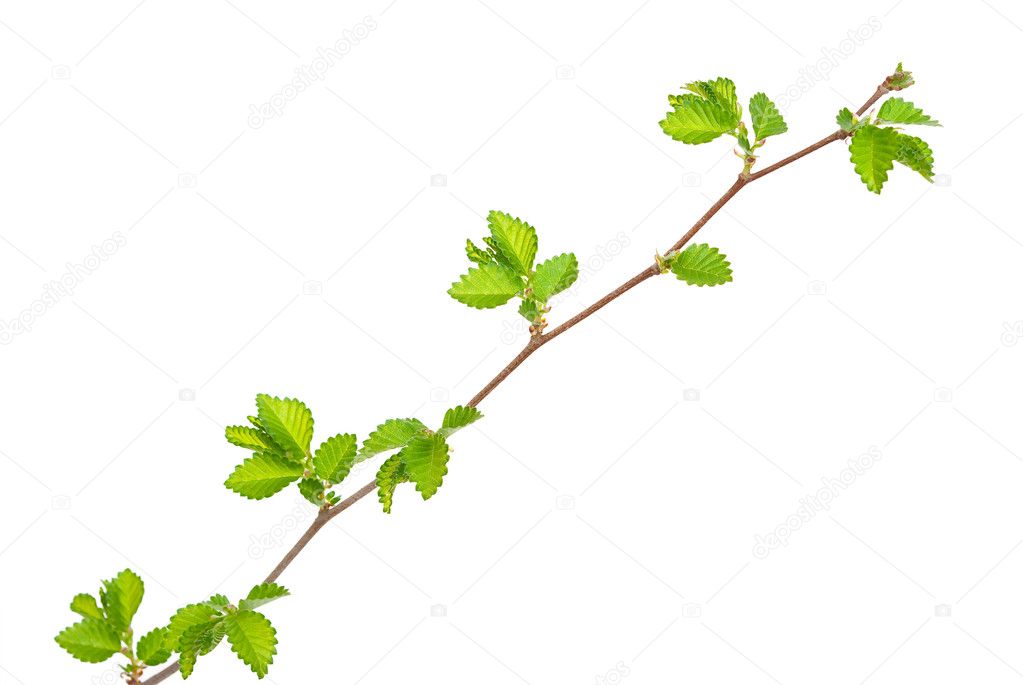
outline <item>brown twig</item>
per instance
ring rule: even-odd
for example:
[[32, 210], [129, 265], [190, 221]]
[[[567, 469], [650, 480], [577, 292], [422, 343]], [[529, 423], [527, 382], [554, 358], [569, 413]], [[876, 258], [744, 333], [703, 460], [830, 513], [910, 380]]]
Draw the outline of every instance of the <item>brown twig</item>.
[[[574, 316], [546, 333], [532, 335], [523, 350], [514, 358], [466, 404], [475, 407], [484, 399], [528, 358], [543, 346], [644, 281], [660, 273], [660, 267], [655, 263], [623, 283]], [[831, 143], [849, 137], [849, 132], [838, 130], [791, 155], [754, 173], [740, 176], [708, 210], [667, 252], [677, 251], [689, 242], [704, 225], [745, 186]], [[267, 577], [264, 582], [275, 582], [285, 570], [313, 538], [328, 522], [376, 489], [375, 479], [366, 484], [340, 503], [329, 509], [319, 512], [315, 520]], [[156, 685], [178, 671], [179, 663], [174, 663], [144, 681], [143, 685]], [[855, 112], [860, 116], [889, 91], [885, 80], [869, 99]]]

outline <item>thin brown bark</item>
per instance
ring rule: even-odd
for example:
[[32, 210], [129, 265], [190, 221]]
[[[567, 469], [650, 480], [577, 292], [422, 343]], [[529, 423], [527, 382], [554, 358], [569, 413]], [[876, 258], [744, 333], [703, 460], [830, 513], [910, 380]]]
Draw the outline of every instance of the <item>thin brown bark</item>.
[[[527, 359], [544, 345], [587, 318], [611, 302], [646, 280], [661, 273], [656, 262], [623, 283], [574, 316], [548, 332], [531, 336], [523, 350], [514, 358], [466, 404], [475, 407], [485, 398]], [[667, 252], [677, 251], [689, 242], [704, 225], [745, 186], [833, 142], [846, 138], [849, 134], [842, 130], [838, 130], [791, 155], [754, 173], [740, 176], [708, 210]], [[315, 520], [267, 577], [264, 582], [274, 582], [322, 528], [332, 519], [376, 489], [375, 480], [369, 482], [337, 505], [318, 514]], [[146, 680], [143, 685], [156, 685], [178, 671], [179, 665], [174, 663]], [[871, 97], [855, 112], [860, 116], [890, 90], [883, 82]]]

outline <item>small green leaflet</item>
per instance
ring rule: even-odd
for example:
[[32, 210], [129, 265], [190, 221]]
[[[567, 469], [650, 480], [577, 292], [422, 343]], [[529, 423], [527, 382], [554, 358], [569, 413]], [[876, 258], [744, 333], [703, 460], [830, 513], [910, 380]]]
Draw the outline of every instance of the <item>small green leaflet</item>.
[[484, 416], [476, 407], [458, 406], [447, 410], [444, 416], [441, 428], [436, 433], [445, 438], [455, 433], [459, 430], [473, 423]]
[[742, 115], [741, 108], [738, 104], [734, 82], [724, 77], [720, 77], [712, 81], [698, 81], [686, 84], [685, 88], [711, 102], [734, 115], [737, 122]]
[[249, 610], [240, 610], [223, 618], [227, 636], [233, 650], [251, 669], [260, 679], [265, 677], [276, 653], [276, 632], [269, 620], [260, 613]]
[[849, 147], [851, 160], [855, 170], [870, 191], [880, 194], [883, 185], [888, 177], [888, 173], [893, 167], [893, 162], [899, 154], [899, 132], [890, 128], [882, 128], [872, 125], [864, 125], [855, 132]]
[[403, 461], [410, 480], [416, 483], [416, 488], [426, 500], [433, 496], [442, 483], [444, 475], [446, 475], [449, 449], [442, 435], [436, 434], [431, 436], [421, 436], [414, 439], [399, 453]]
[[259, 393], [256, 398], [259, 423], [275, 442], [286, 450], [286, 456], [293, 461], [302, 462], [308, 456], [313, 433], [313, 418], [311, 412], [304, 403], [296, 399], [286, 398], [282, 399]]
[[230, 603], [227, 597], [222, 594], [215, 594], [206, 601], [205, 604], [222, 612]]
[[674, 258], [671, 262], [671, 270], [680, 279], [692, 285], [703, 286], [716, 286], [732, 281], [732, 271], [725, 255], [721, 254], [718, 249], [705, 244], [697, 244], [689, 246]]
[[86, 593], [75, 595], [69, 608], [74, 612], [86, 618], [95, 618], [101, 620], [105, 618], [103, 611], [99, 607], [96, 600], [93, 596]]
[[915, 82], [911, 72], [905, 71], [901, 62], [898, 64], [894, 73], [886, 78], [884, 85], [890, 90], [897, 91], [905, 89], [913, 85]]
[[934, 161], [933, 154], [927, 143], [920, 138], [900, 133], [897, 138], [898, 146], [898, 153], [896, 157], [896, 161], [919, 173], [929, 182], [933, 182], [933, 167]]
[[315, 453], [313, 460], [317, 476], [323, 480], [332, 483], [339, 483], [347, 476], [356, 459], [357, 449], [357, 437], [353, 434], [340, 434], [332, 437], [322, 443]]
[[537, 323], [542, 316], [543, 312], [540, 306], [535, 299], [529, 298], [531, 299], [524, 299], [519, 306], [518, 313], [526, 319], [532, 324]]
[[111, 657], [121, 649], [121, 642], [118, 632], [111, 624], [106, 621], [95, 618], [87, 618], [65, 629], [55, 637], [56, 642], [78, 660], [89, 663], [99, 663]]
[[883, 103], [878, 112], [876, 120], [878, 124], [911, 124], [933, 126], [940, 126], [940, 123], [924, 113], [912, 103], [898, 97], [893, 97]]
[[838, 113], [836, 117], [836, 121], [842, 130], [850, 132], [855, 128], [855, 116], [849, 108], [843, 108]]
[[286, 588], [275, 583], [265, 583], [255, 586], [251, 589], [246, 598], [239, 602], [239, 610], [252, 610], [275, 600], [289, 595], [290, 593]]
[[422, 422], [414, 418], [389, 419], [377, 427], [364, 442], [359, 455], [359, 462], [377, 454], [404, 446], [414, 437], [423, 433], [428, 429]]
[[469, 259], [473, 262], [479, 264], [486, 264], [494, 261], [494, 257], [488, 252], [478, 247], [468, 238], [466, 241], [466, 252]]
[[527, 223], [519, 219], [503, 212], [492, 210], [488, 216], [488, 223], [493, 240], [499, 253], [504, 256], [513, 269], [522, 276], [527, 276], [532, 269], [538, 247], [538, 241], [535, 229]]
[[219, 645], [225, 634], [225, 626], [223, 617], [219, 617], [206, 623], [194, 624], [185, 630], [178, 642], [180, 654], [179, 662], [183, 679], [187, 679], [192, 674], [198, 656], [210, 653]]
[[787, 125], [776, 106], [765, 93], [761, 92], [755, 94], [751, 99], [749, 105], [756, 141], [764, 140], [768, 137], [784, 133], [788, 130]]
[[578, 276], [578, 263], [574, 254], [566, 253], [551, 258], [537, 265], [535, 272], [529, 279], [528, 287], [532, 289], [533, 296], [538, 302], [545, 303], [553, 296], [569, 288], [576, 280]]
[[228, 442], [237, 446], [257, 452], [281, 452], [283, 457], [283, 451], [273, 440], [269, 435], [260, 429], [247, 426], [228, 426], [225, 430], [225, 436]]
[[734, 130], [738, 126], [739, 120], [735, 114], [714, 103], [693, 94], [685, 94], [674, 99], [674, 111], [667, 113], [666, 118], [659, 123], [663, 131], [674, 139], [689, 144], [698, 144], [710, 142], [724, 133]]
[[298, 488], [303, 497], [312, 504], [317, 507], [321, 507], [325, 504], [324, 493], [325, 490], [323, 482], [315, 478], [304, 478], [298, 483]]
[[139, 659], [150, 666], [155, 666], [165, 662], [172, 656], [172, 651], [166, 645], [166, 641], [167, 629], [163, 627], [154, 629], [140, 638], [138, 642], [136, 652]]
[[304, 472], [303, 465], [272, 454], [258, 454], [246, 460], [237, 467], [224, 483], [227, 488], [249, 499], [262, 499], [274, 495], [302, 476]]
[[206, 603], [189, 604], [178, 610], [170, 619], [166, 635], [167, 645], [176, 651], [180, 651], [181, 647], [180, 640], [187, 630], [197, 625], [207, 625], [221, 617], [220, 611]]
[[398, 484], [410, 481], [400, 454], [394, 454], [382, 463], [376, 477], [376, 483], [378, 487], [378, 497], [385, 513], [390, 513], [392, 505], [394, 492]]
[[452, 284], [448, 292], [453, 298], [471, 307], [479, 309], [493, 308], [506, 303], [523, 289], [523, 279], [510, 268], [496, 263], [487, 263], [475, 268], [470, 268], [468, 272], [460, 277], [459, 281]]
[[112, 579], [103, 582], [103, 587], [100, 592], [101, 602], [104, 608], [108, 622], [118, 631], [126, 631], [130, 626], [133, 618], [142, 600], [144, 593], [144, 584], [141, 578], [129, 569], [125, 569]]

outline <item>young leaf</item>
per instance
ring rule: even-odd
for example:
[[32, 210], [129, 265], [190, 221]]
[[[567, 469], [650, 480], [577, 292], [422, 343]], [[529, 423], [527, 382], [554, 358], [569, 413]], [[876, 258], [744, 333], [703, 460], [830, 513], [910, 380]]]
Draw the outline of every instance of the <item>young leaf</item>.
[[855, 118], [853, 112], [848, 107], [841, 109], [836, 117], [836, 121], [842, 130], [850, 132], [855, 128]]
[[446, 411], [443, 419], [441, 428], [436, 433], [446, 438], [461, 429], [473, 423], [484, 416], [476, 407], [458, 406]]
[[778, 135], [787, 132], [787, 125], [776, 106], [765, 93], [761, 92], [755, 94], [751, 99], [749, 105], [755, 137], [757, 141], [763, 140], [770, 136]]
[[91, 595], [84, 593], [75, 596], [71, 602], [70, 609], [74, 612], [86, 618], [95, 618], [101, 620], [105, 618], [103, 611], [100, 609], [95, 598]]
[[206, 603], [189, 604], [179, 609], [170, 619], [166, 634], [166, 645], [176, 651], [181, 651], [181, 638], [191, 627], [207, 625], [218, 620], [221, 616], [220, 611]]
[[364, 442], [359, 455], [359, 462], [377, 454], [404, 446], [415, 436], [423, 434], [428, 428], [420, 421], [414, 418], [406, 418], [402, 419], [389, 419], [377, 427]]
[[453, 283], [448, 293], [459, 302], [478, 309], [493, 308], [504, 304], [523, 289], [523, 282], [521, 277], [508, 267], [495, 263], [488, 263], [475, 268], [470, 268], [468, 272], [460, 277], [458, 282]]
[[270, 435], [260, 429], [247, 426], [228, 426], [225, 430], [225, 436], [228, 442], [237, 446], [257, 452], [271, 452], [283, 454], [283, 449], [274, 442]]
[[884, 84], [889, 90], [896, 91], [902, 90], [912, 86], [915, 82], [911, 72], [904, 70], [902, 62], [899, 62], [894, 73], [886, 78]]
[[54, 638], [58, 644], [78, 660], [89, 663], [97, 663], [107, 660], [121, 649], [121, 641], [117, 629], [106, 621], [95, 618], [86, 618], [81, 621], [66, 628]]
[[304, 478], [298, 483], [298, 488], [303, 497], [315, 506], [321, 507], [325, 504], [324, 493], [325, 488], [323, 482], [315, 478]]
[[108, 621], [117, 631], [124, 631], [128, 629], [144, 595], [144, 584], [141, 578], [129, 569], [125, 569], [112, 579], [104, 581], [100, 594], [101, 601]]
[[239, 602], [239, 610], [252, 610], [282, 597], [290, 595], [290, 592], [284, 587], [275, 583], [265, 583], [255, 586], [251, 589], [246, 598]]
[[210, 599], [205, 602], [205, 604], [219, 611], [223, 611], [230, 603], [227, 597], [222, 594], [215, 594], [210, 597]]
[[433, 496], [442, 483], [444, 475], [446, 475], [449, 449], [442, 435], [437, 434], [430, 436], [423, 436], [415, 438], [399, 453], [405, 464], [405, 468], [411, 481], [416, 483], [416, 488], [426, 500]]
[[911, 124], [931, 126], [940, 126], [940, 123], [924, 113], [912, 103], [898, 97], [893, 97], [883, 103], [877, 115], [877, 123], [894, 124]]
[[888, 173], [893, 167], [893, 162], [898, 155], [899, 149], [898, 139], [899, 133], [894, 129], [882, 128], [872, 125], [867, 125], [860, 128], [854, 133], [850, 146], [850, 158], [856, 171], [871, 192], [880, 194], [883, 185], [888, 177]]
[[689, 144], [699, 144], [708, 142], [727, 132], [734, 130], [738, 125], [738, 116], [713, 102], [692, 94], [685, 94], [675, 98], [675, 111], [667, 113], [666, 118], [659, 123], [663, 131], [674, 139]]
[[711, 102], [734, 115], [737, 124], [741, 116], [741, 108], [738, 103], [734, 81], [724, 77], [720, 77], [712, 81], [698, 81], [686, 84], [685, 88]]
[[534, 298], [540, 302], [546, 302], [552, 296], [565, 290], [573, 284], [578, 276], [578, 263], [574, 254], [566, 253], [551, 258], [537, 265], [535, 272], [529, 279], [529, 287], [532, 288]]
[[155, 666], [166, 662], [172, 654], [171, 650], [166, 644], [167, 629], [162, 627], [154, 629], [140, 638], [138, 642], [136, 651], [137, 657], [149, 666]]
[[276, 652], [276, 632], [269, 620], [261, 614], [250, 610], [242, 610], [228, 616], [224, 620], [227, 636], [233, 650], [243, 662], [250, 666], [251, 670], [261, 679], [265, 676]]
[[934, 161], [933, 154], [927, 143], [920, 138], [900, 133], [898, 137], [898, 153], [896, 161], [919, 173], [929, 182], [933, 182], [933, 167]]
[[485, 264], [494, 261], [494, 257], [488, 252], [476, 246], [471, 240], [467, 239], [466, 242], [466, 252], [469, 259], [473, 262], [479, 264]]
[[532, 324], [537, 322], [542, 316], [543, 312], [540, 304], [533, 298], [523, 299], [519, 306], [518, 313]]
[[339, 483], [347, 476], [355, 461], [357, 450], [357, 437], [353, 434], [340, 434], [327, 439], [316, 451], [313, 460], [316, 474], [320, 479], [333, 483]]
[[524, 276], [528, 275], [533, 266], [538, 246], [538, 241], [536, 231], [532, 226], [516, 217], [511, 216], [503, 212], [492, 210], [488, 216], [488, 223], [491, 234], [499, 252], [505, 257], [515, 271]]
[[223, 617], [219, 617], [206, 623], [193, 625], [186, 629], [179, 640], [180, 657], [179, 662], [183, 679], [187, 679], [192, 673], [198, 656], [210, 653], [218, 646], [225, 634], [226, 627]]
[[392, 456], [385, 460], [378, 471], [376, 478], [376, 482], [378, 489], [378, 498], [383, 507], [384, 513], [390, 513], [395, 489], [399, 483], [409, 482], [409, 478], [400, 453]]
[[724, 255], [719, 252], [718, 248], [711, 247], [707, 244], [695, 244], [689, 246], [672, 260], [671, 269], [679, 279], [692, 285], [703, 286], [716, 286], [732, 281], [732, 271], [729, 263]]
[[259, 422], [267, 433], [286, 451], [285, 457], [297, 462], [302, 462], [308, 454], [313, 433], [313, 418], [310, 410], [300, 400], [289, 398], [282, 399], [264, 394], [258, 394], [256, 399]]
[[236, 468], [224, 483], [227, 488], [249, 499], [262, 499], [276, 494], [303, 475], [304, 470], [301, 464], [270, 454], [258, 454], [246, 460]]

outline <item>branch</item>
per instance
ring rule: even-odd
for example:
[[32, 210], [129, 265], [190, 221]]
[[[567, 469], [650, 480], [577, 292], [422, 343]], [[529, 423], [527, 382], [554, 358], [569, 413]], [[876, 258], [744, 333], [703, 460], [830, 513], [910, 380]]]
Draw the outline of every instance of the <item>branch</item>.
[[[531, 336], [524, 349], [514, 358], [469, 401], [466, 406], [475, 407], [509, 376], [527, 359], [541, 347], [598, 311], [611, 302], [646, 280], [661, 273], [656, 263], [643, 270], [614, 289], [574, 316], [548, 332]], [[745, 186], [833, 142], [847, 138], [851, 134], [840, 129], [778, 162], [751, 174], [740, 174], [734, 183], [724, 193], [667, 252], [677, 251], [689, 242], [704, 225]], [[376, 483], [374, 479], [363, 486], [343, 501], [329, 509], [321, 510], [314, 521], [263, 582], [275, 582], [310, 541], [328, 522], [376, 489]], [[887, 78], [855, 113], [860, 116], [890, 90]], [[156, 685], [180, 670], [177, 661], [144, 681], [143, 685]]]

